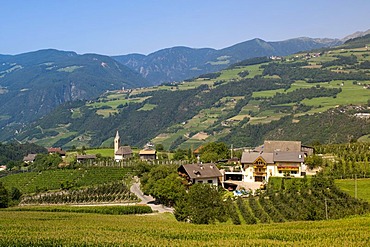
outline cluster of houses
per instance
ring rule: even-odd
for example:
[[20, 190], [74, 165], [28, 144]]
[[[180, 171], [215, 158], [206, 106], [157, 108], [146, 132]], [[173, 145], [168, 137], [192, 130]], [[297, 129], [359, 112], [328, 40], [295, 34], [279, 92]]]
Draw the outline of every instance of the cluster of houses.
[[265, 141], [263, 145], [251, 150], [245, 150], [242, 155], [240, 163], [233, 160], [234, 165], [230, 164], [223, 169], [218, 169], [215, 164], [194, 164], [182, 165], [178, 170], [179, 175], [187, 179], [189, 184], [200, 183], [206, 183], [216, 185], [221, 185], [228, 188], [245, 187], [248, 183], [261, 182], [266, 182], [271, 177], [303, 177], [306, 173], [306, 166], [304, 160], [306, 156], [313, 154], [313, 148], [302, 145], [300, 141]]
[[[130, 146], [121, 146], [121, 142], [118, 130], [114, 139], [114, 160], [118, 162], [120, 161], [127, 160], [133, 157], [133, 152]], [[152, 144], [147, 144], [143, 149], [139, 151], [139, 156], [141, 160], [153, 160], [157, 159], [157, 152]], [[78, 154], [76, 158], [79, 163], [90, 160], [95, 160], [97, 157], [93, 154]], [[62, 148], [56, 148], [52, 147], [47, 149], [48, 154], [58, 154], [64, 159], [66, 155], [66, 151], [62, 150]], [[29, 164], [34, 162], [37, 154], [29, 154], [23, 158], [24, 164]]]
[[[236, 158], [226, 161], [227, 164], [220, 169], [213, 163], [208, 163], [204, 164], [200, 163], [181, 165], [178, 169], [179, 175], [187, 179], [189, 185], [196, 183], [205, 183], [217, 186], [221, 185], [228, 188], [233, 188], [242, 187], [247, 184], [256, 182], [263, 183], [267, 181], [271, 177], [303, 177], [306, 173], [306, 166], [304, 162], [306, 156], [313, 154], [314, 150], [310, 147], [302, 145], [300, 141], [265, 141], [264, 144], [253, 149], [244, 150], [240, 161]], [[118, 130], [114, 139], [114, 160], [118, 162], [123, 160], [127, 160], [133, 157], [133, 152], [130, 146], [125, 145], [121, 147], [121, 140]], [[157, 153], [152, 144], [147, 144], [143, 149], [139, 151], [139, 156], [141, 160], [153, 160], [157, 159]], [[57, 154], [64, 158], [67, 153], [60, 148], [48, 148], [48, 154]], [[77, 162], [96, 159], [96, 155], [77, 155]], [[36, 158], [36, 154], [30, 154], [24, 157], [23, 161], [28, 164], [33, 162]]]

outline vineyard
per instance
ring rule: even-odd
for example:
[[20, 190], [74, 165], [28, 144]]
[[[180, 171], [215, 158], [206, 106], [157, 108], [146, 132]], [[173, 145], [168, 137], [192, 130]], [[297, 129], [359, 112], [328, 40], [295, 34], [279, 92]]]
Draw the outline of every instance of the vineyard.
[[56, 170], [47, 170], [39, 172], [29, 172], [10, 175], [0, 178], [1, 181], [8, 190], [14, 187], [18, 188], [22, 193], [26, 194], [40, 192], [45, 192], [51, 190], [67, 189], [76, 188], [100, 184], [109, 183], [122, 180], [128, 177], [132, 171], [132, 168], [128, 167], [121, 168], [117, 167], [86, 167], [88, 168]]
[[357, 216], [336, 220], [320, 221], [286, 222], [277, 224], [233, 225], [228, 223], [212, 225], [197, 225], [181, 222], [177, 222], [171, 214], [164, 214], [140, 216], [136, 215], [117, 215], [85, 214], [57, 212], [17, 212], [0, 210], [0, 246], [225, 246], [352, 246], [368, 246], [370, 235], [369, 227], [370, 223], [370, 215]]
[[[348, 194], [342, 191], [335, 185], [333, 180], [318, 176], [310, 179], [310, 182], [306, 179], [288, 179], [276, 178], [270, 179], [266, 192], [261, 192], [257, 195], [248, 197], [247, 199], [238, 198], [236, 203], [242, 217], [247, 224], [266, 223], [277, 223], [289, 221], [321, 220], [328, 219], [337, 219], [352, 215], [364, 214], [370, 211], [369, 203], [361, 200], [356, 199]], [[230, 215], [235, 224], [239, 224], [237, 220], [233, 220], [235, 216]]]
[[20, 202], [20, 205], [39, 204], [73, 204], [96, 203], [109, 203], [113, 202], [116, 203], [120, 203], [137, 202], [137, 196], [130, 192], [129, 188], [123, 181], [110, 183], [97, 185], [78, 190], [67, 190], [55, 192], [42, 193], [30, 196], [23, 196]]
[[355, 176], [364, 178], [366, 177], [370, 177], [370, 143], [360, 142], [355, 143], [341, 144], [320, 145], [315, 147], [316, 153], [323, 154], [323, 162], [324, 174], [336, 178], [354, 178]]
[[107, 214], [116, 215], [139, 214], [144, 214], [153, 213], [152, 209], [148, 206], [142, 205], [134, 205], [116, 206], [109, 205], [105, 206], [40, 206], [24, 207], [26, 206], [11, 208], [7, 209], [7, 211], [26, 211], [49, 212], [59, 212], [80, 213], [86, 213]]

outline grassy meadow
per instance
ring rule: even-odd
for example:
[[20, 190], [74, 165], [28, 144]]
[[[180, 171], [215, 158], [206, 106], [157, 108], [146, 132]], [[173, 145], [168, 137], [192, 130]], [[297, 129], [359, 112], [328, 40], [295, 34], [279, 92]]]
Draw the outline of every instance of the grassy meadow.
[[177, 222], [173, 215], [167, 213], [141, 216], [137, 215], [114, 215], [84, 214], [60, 212], [17, 212], [0, 210], [0, 246], [368, 246], [370, 235], [369, 227], [370, 223], [370, 215], [359, 216], [337, 220], [310, 222], [296, 222], [250, 225], [234, 225], [227, 223], [212, 225], [197, 225]]
[[[370, 179], [364, 179], [358, 178], [357, 181], [357, 197], [361, 199], [363, 199], [369, 202], [370, 204]], [[335, 182], [338, 187], [343, 191], [348, 193], [349, 194], [354, 197], [355, 195], [355, 180], [353, 179], [344, 179], [342, 180], [336, 180]]]

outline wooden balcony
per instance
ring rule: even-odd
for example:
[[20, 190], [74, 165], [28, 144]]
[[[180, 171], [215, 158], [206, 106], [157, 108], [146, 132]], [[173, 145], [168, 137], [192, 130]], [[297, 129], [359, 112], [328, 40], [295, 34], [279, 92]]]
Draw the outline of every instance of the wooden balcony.
[[254, 171], [253, 176], [265, 176], [268, 174], [265, 172], [255, 172]]

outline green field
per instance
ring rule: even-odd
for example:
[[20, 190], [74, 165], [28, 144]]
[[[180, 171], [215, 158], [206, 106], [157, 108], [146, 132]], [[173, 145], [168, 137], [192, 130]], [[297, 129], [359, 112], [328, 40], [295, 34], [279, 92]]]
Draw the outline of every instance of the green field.
[[[363, 179], [359, 178], [358, 180], [357, 178], [357, 197], [361, 199], [363, 199], [369, 202], [370, 202], [370, 179]], [[355, 180], [353, 179], [345, 179], [343, 180], [336, 180], [335, 182], [338, 187], [343, 191], [348, 193], [349, 194], [354, 197], [355, 195]]]
[[370, 142], [370, 134], [368, 135], [363, 136], [358, 139], [359, 142]]
[[[86, 154], [101, 154], [102, 157], [112, 157], [113, 159], [114, 155], [114, 149], [112, 148], [101, 148], [99, 149], [91, 149], [85, 150]], [[112, 142], [113, 144], [113, 139]]]
[[0, 211], [0, 246], [140, 246], [368, 246], [370, 237], [369, 227], [370, 223], [370, 215], [353, 217], [344, 219], [313, 222], [296, 222], [273, 224], [245, 225], [232, 225], [228, 223], [212, 225], [197, 225], [177, 222], [171, 214], [162, 214], [142, 216], [85, 214], [71, 213], [31, 212], [22, 212]]

